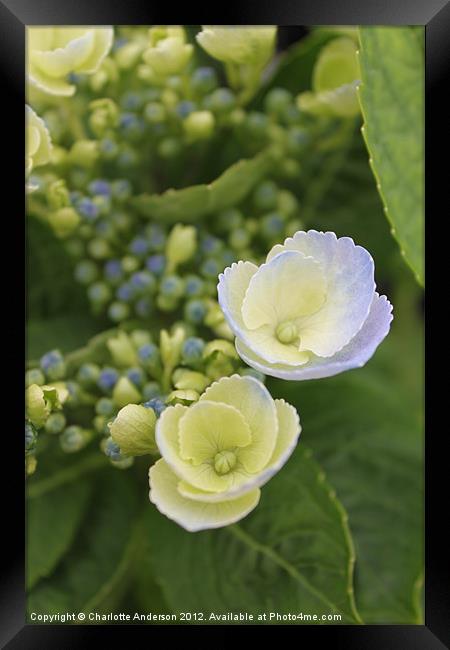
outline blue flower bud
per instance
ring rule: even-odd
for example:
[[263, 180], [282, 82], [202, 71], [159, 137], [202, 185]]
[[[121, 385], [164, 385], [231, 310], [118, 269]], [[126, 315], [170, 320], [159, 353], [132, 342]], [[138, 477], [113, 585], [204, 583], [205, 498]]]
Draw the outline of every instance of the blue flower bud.
[[25, 377], [26, 388], [27, 387], [33, 384], [38, 384], [36, 385], [41, 386], [45, 384], [45, 376], [39, 368], [34, 368], [36, 369], [31, 369], [26, 372]]
[[111, 199], [110, 197], [98, 194], [98, 195], [94, 196], [92, 200], [98, 209], [101, 216], [108, 216], [111, 209]]
[[76, 425], [73, 425], [66, 428], [61, 435], [59, 439], [62, 450], [67, 453], [76, 453], [82, 449], [91, 441], [92, 433]]
[[106, 393], [110, 393], [114, 387], [118, 380], [119, 374], [116, 369], [108, 367], [103, 368], [97, 381], [97, 384], [100, 389]]
[[106, 180], [102, 179], [96, 179], [89, 184], [88, 189], [91, 195], [98, 195], [106, 197], [110, 197], [112, 192], [111, 188], [111, 184]]
[[147, 296], [139, 299], [134, 305], [134, 309], [137, 316], [144, 319], [149, 317], [154, 311], [153, 302], [151, 298]]
[[203, 279], [198, 276], [194, 275], [188, 275], [185, 279], [185, 291], [186, 295], [194, 297], [200, 296], [204, 294], [205, 283]]
[[157, 254], [158, 255], [153, 255], [147, 258], [146, 263], [147, 269], [157, 275], [161, 275], [163, 273], [166, 263], [166, 259], [165, 255]]
[[25, 451], [28, 452], [32, 451], [35, 447], [37, 442], [37, 438], [38, 434], [36, 429], [30, 421], [25, 420]]
[[287, 142], [287, 149], [288, 153], [294, 156], [299, 156], [303, 154], [309, 145], [311, 141], [311, 137], [307, 130], [299, 127], [294, 127], [289, 129], [288, 133]]
[[202, 357], [205, 344], [203, 340], [197, 337], [188, 337], [182, 347], [182, 361], [184, 365], [189, 365], [193, 367], [199, 365], [202, 361]]
[[219, 252], [223, 247], [223, 242], [219, 239], [210, 235], [203, 237], [200, 247], [203, 252], [214, 255], [214, 254]]
[[217, 86], [218, 82], [217, 75], [213, 67], [198, 67], [193, 73], [191, 79], [191, 87], [194, 92], [201, 94], [205, 94], [210, 92], [214, 90]]
[[184, 289], [184, 284], [182, 280], [179, 276], [174, 275], [170, 275], [163, 278], [160, 284], [159, 290], [161, 295], [170, 298], [179, 298], [182, 296]]
[[91, 363], [84, 363], [79, 369], [77, 375], [77, 379], [80, 384], [84, 387], [88, 388], [94, 385], [98, 382], [100, 375], [100, 369], [98, 365]]
[[264, 216], [261, 221], [261, 232], [267, 239], [272, 240], [276, 238], [281, 238], [285, 228], [285, 221], [282, 215], [276, 212], [272, 212]]
[[135, 385], [139, 387], [143, 386], [146, 376], [143, 370], [139, 367], [135, 367], [127, 370], [126, 375], [131, 382]]
[[143, 94], [138, 92], [132, 91], [127, 91], [122, 97], [120, 101], [120, 106], [128, 111], [138, 110], [142, 107], [145, 100]]
[[54, 350], [47, 353], [41, 357], [40, 362], [40, 366], [43, 371], [46, 375], [51, 381], [55, 381], [63, 378], [66, 372], [66, 365], [63, 356], [59, 350]]
[[103, 282], [97, 282], [88, 287], [88, 297], [91, 302], [95, 305], [100, 306], [108, 302], [111, 298], [111, 290], [109, 286]]
[[160, 226], [156, 224], [151, 224], [146, 227], [145, 231], [147, 238], [148, 243], [150, 250], [157, 252], [164, 250], [166, 239], [166, 235], [164, 229]]
[[158, 382], [147, 382], [142, 389], [142, 396], [145, 401], [149, 401], [159, 395], [161, 391]]
[[160, 364], [160, 352], [158, 346], [152, 343], [147, 343], [140, 347], [137, 352], [139, 359], [143, 362], [145, 366], [150, 367], [154, 367]]
[[138, 292], [152, 293], [155, 291], [157, 283], [156, 279], [154, 275], [148, 271], [142, 271], [135, 273], [131, 276], [130, 281], [131, 286], [135, 288]]
[[141, 237], [135, 237], [131, 242], [128, 247], [131, 253], [138, 256], [143, 256], [147, 254], [149, 250], [149, 246], [148, 242], [145, 238]]
[[86, 197], [79, 200], [76, 206], [77, 210], [81, 216], [85, 218], [89, 222], [95, 221], [99, 215], [100, 211], [99, 206], [94, 203], [91, 199]]
[[128, 112], [122, 114], [119, 119], [119, 126], [124, 137], [132, 141], [136, 141], [141, 138], [144, 132], [145, 128], [144, 121], [133, 113]]
[[194, 324], [200, 324], [203, 322], [208, 310], [208, 309], [204, 301], [199, 299], [193, 299], [186, 302], [184, 309], [184, 315], [187, 321]]
[[121, 201], [128, 199], [132, 194], [132, 190], [131, 183], [126, 179], [119, 179], [114, 181], [113, 181], [111, 185], [113, 199], [114, 198], [118, 200]]
[[206, 96], [204, 100], [204, 107], [216, 113], [227, 113], [235, 107], [236, 103], [236, 99], [234, 94], [229, 88], [218, 88], [209, 95]]
[[155, 413], [156, 417], [159, 417], [166, 407], [166, 405], [162, 398], [158, 397], [155, 397], [144, 403], [143, 404], [144, 408], [152, 409]]
[[130, 313], [130, 308], [126, 303], [117, 301], [111, 304], [108, 309], [108, 314], [109, 318], [115, 322], [120, 322], [124, 320], [129, 317]]
[[157, 124], [163, 122], [166, 118], [166, 112], [165, 108], [161, 103], [157, 102], [149, 102], [145, 107], [144, 112], [144, 116], [145, 120], [151, 124]]
[[112, 400], [105, 397], [101, 397], [97, 402], [95, 408], [97, 414], [108, 417], [114, 414], [116, 409], [114, 404]]
[[237, 228], [230, 233], [229, 239], [229, 243], [232, 248], [239, 250], [246, 248], [249, 244], [251, 240], [251, 236], [247, 229], [243, 228]]
[[45, 424], [45, 428], [46, 432], [53, 435], [61, 433], [64, 429], [66, 425], [66, 419], [63, 413], [57, 412], [49, 415], [49, 416]]
[[267, 211], [275, 208], [277, 204], [278, 192], [278, 187], [273, 181], [265, 181], [258, 185], [253, 194], [253, 202], [256, 209], [263, 211]]
[[176, 105], [175, 111], [179, 117], [183, 119], [196, 110], [197, 106], [194, 102], [188, 100], [184, 100]]
[[104, 275], [106, 279], [114, 283], [120, 281], [123, 277], [123, 271], [121, 261], [117, 259], [111, 259], [106, 262], [104, 266]]
[[108, 437], [103, 443], [102, 447], [104, 452], [110, 459], [115, 461], [119, 461], [123, 459], [120, 449], [116, 442], [111, 438], [113, 437]]
[[106, 160], [111, 160], [118, 156], [119, 150], [119, 146], [115, 141], [110, 138], [103, 138], [99, 144], [99, 151], [102, 158]]
[[115, 295], [120, 301], [129, 302], [133, 301], [135, 297], [136, 293], [136, 289], [132, 286], [130, 282], [126, 282], [119, 286], [116, 291]]
[[221, 271], [223, 270], [220, 266], [219, 262], [213, 258], [207, 258], [203, 263], [200, 270], [203, 275], [208, 278], [216, 278]]

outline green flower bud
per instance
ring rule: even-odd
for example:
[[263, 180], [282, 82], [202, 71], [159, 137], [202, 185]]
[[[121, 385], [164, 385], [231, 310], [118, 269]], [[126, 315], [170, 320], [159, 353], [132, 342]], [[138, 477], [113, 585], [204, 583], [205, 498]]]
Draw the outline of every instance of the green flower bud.
[[120, 377], [113, 390], [112, 397], [114, 402], [117, 407], [121, 408], [129, 404], [135, 404], [141, 401], [141, 394], [130, 380], [126, 377]]
[[276, 26], [253, 27], [209, 26], [202, 26], [202, 31], [196, 35], [197, 41], [210, 56], [226, 63], [263, 67], [272, 56], [275, 46]]
[[216, 300], [208, 300], [208, 312], [205, 318], [204, 324], [211, 328], [215, 333], [216, 335], [229, 340], [234, 340], [234, 335], [226, 322], [222, 311]]
[[184, 69], [192, 55], [193, 49], [192, 45], [185, 43], [184, 32], [179, 32], [174, 36], [169, 36], [155, 39], [152, 35], [150, 37], [151, 47], [143, 53], [143, 59], [157, 77], [162, 78], [179, 73]]
[[57, 236], [63, 238], [69, 235], [76, 229], [80, 222], [80, 217], [76, 210], [70, 207], [64, 207], [49, 213], [48, 212], [47, 219], [52, 229]]
[[27, 371], [25, 375], [25, 379], [26, 387], [28, 387], [32, 384], [36, 384], [41, 387], [45, 382], [45, 378], [41, 370], [37, 368], [34, 369], [31, 369]]
[[30, 455], [25, 457], [25, 467], [26, 475], [28, 476], [32, 475], [35, 471], [37, 466], [37, 460], [34, 456]]
[[216, 358], [221, 356], [236, 360], [240, 359], [233, 344], [227, 340], [221, 339], [216, 339], [207, 343], [204, 349], [203, 354], [203, 358], [208, 361], [211, 357]]
[[114, 362], [118, 367], [127, 367], [134, 366], [139, 364], [139, 359], [135, 348], [129, 336], [125, 332], [120, 331], [115, 338], [110, 338], [107, 342], [107, 346]]
[[147, 330], [133, 330], [130, 334], [131, 341], [136, 348], [139, 348], [152, 342], [152, 338], [150, 334]]
[[90, 168], [97, 162], [99, 155], [99, 143], [92, 140], [78, 140], [73, 145], [69, 153], [69, 159], [72, 164], [85, 168]]
[[109, 426], [111, 436], [122, 452], [127, 455], [138, 456], [157, 453], [158, 450], [155, 441], [155, 432], [156, 416], [153, 410], [137, 404], [129, 404], [121, 408], [114, 421]]
[[109, 426], [108, 428], [109, 421], [108, 417], [107, 417], [103, 415], [98, 415], [94, 417], [93, 422], [94, 427], [96, 431], [100, 434], [106, 435], [108, 434], [109, 436]]
[[300, 94], [297, 99], [297, 103], [300, 110], [319, 115], [332, 116], [344, 118], [350, 118], [359, 114], [360, 110], [356, 89], [360, 75], [357, 57], [357, 45], [353, 39], [343, 37], [332, 40], [322, 49], [314, 67], [312, 81], [312, 92], [305, 92]]
[[118, 460], [114, 460], [111, 458], [109, 459], [111, 464], [112, 465], [118, 469], [125, 470], [131, 467], [134, 463], [134, 457], [125, 457], [122, 459]]
[[203, 393], [206, 388], [210, 383], [210, 379], [202, 373], [195, 371], [182, 368], [178, 368], [173, 372], [172, 381], [176, 389], [183, 390], [192, 390], [196, 391], [200, 394]]
[[48, 204], [51, 209], [56, 210], [70, 205], [70, 201], [69, 194], [65, 181], [62, 179], [58, 179], [58, 180], [51, 182], [46, 191], [46, 196]]
[[196, 229], [192, 226], [185, 226], [181, 224], [177, 224], [172, 229], [167, 239], [165, 250], [167, 261], [167, 269], [169, 273], [175, 271], [177, 266], [186, 262], [191, 259], [195, 252], [197, 247], [197, 234]]
[[299, 205], [298, 201], [293, 193], [287, 190], [279, 190], [277, 198], [277, 204], [278, 210], [284, 214], [287, 218], [291, 218], [298, 210]]
[[125, 303], [118, 301], [114, 301], [108, 309], [108, 314], [109, 318], [115, 322], [120, 322], [128, 318], [130, 314], [130, 307]]
[[118, 67], [122, 70], [128, 70], [134, 67], [138, 62], [145, 47], [145, 42], [135, 40], [127, 43], [114, 52], [114, 57]]
[[123, 270], [127, 273], [132, 273], [138, 269], [140, 264], [138, 259], [136, 257], [132, 256], [126, 256], [122, 258], [121, 262]]
[[169, 334], [166, 330], [161, 330], [160, 335], [160, 350], [162, 362], [165, 370], [170, 367], [170, 374], [179, 362], [181, 354], [181, 350], [185, 339], [185, 333], [182, 328], [178, 327], [174, 329], [173, 334]]
[[172, 406], [179, 404], [187, 406], [199, 400], [200, 395], [197, 391], [190, 389], [185, 390], [175, 390], [170, 393], [167, 398], [166, 403]]
[[38, 428], [42, 427], [47, 419], [51, 411], [51, 407], [45, 398], [44, 390], [39, 385], [33, 384], [26, 389], [26, 413], [27, 417], [34, 426]]
[[210, 138], [214, 131], [215, 121], [214, 115], [209, 111], [195, 111], [188, 115], [183, 122], [183, 127], [186, 134], [192, 141]]
[[84, 387], [90, 388], [95, 385], [99, 378], [100, 374], [100, 369], [98, 365], [91, 363], [84, 363], [79, 369], [77, 375], [77, 379], [80, 384]]
[[47, 433], [52, 434], [57, 434], [61, 433], [64, 429], [66, 425], [66, 419], [63, 413], [58, 412], [50, 414], [45, 424], [45, 429]]

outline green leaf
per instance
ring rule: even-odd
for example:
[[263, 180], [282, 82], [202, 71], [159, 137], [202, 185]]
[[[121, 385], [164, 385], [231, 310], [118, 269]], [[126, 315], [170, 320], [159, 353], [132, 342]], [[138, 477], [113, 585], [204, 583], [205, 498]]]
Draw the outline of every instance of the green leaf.
[[50, 578], [41, 580], [28, 596], [27, 611], [48, 614], [67, 611], [83, 612], [112, 610], [133, 572], [132, 566], [141, 537], [138, 514], [141, 495], [137, 495], [134, 477], [127, 473], [112, 468], [107, 470], [99, 477], [90, 511], [69, 553]]
[[263, 99], [269, 90], [276, 87], [281, 87], [295, 94], [311, 89], [311, 79], [313, 67], [319, 53], [323, 46], [332, 39], [335, 35], [323, 32], [313, 31], [280, 55], [267, 79], [263, 84], [256, 97], [252, 100], [251, 105], [256, 108], [260, 108], [263, 104]]
[[346, 514], [327, 482], [321, 469], [311, 457], [311, 452], [301, 443], [284, 469], [263, 488], [260, 503], [253, 513], [238, 524], [218, 530], [190, 534], [161, 515], [153, 508], [149, 510], [148, 532], [153, 570], [169, 605], [175, 611], [200, 611], [206, 613], [247, 612], [257, 614], [269, 611], [284, 613], [301, 611], [310, 614], [340, 613], [343, 622], [354, 623], [360, 621], [353, 602], [352, 577], [354, 556], [352, 543], [346, 521]]
[[49, 576], [71, 544], [86, 509], [91, 491], [91, 485], [88, 481], [68, 483], [63, 490], [56, 489], [48, 491], [37, 498], [27, 499], [27, 589], [32, 588], [41, 577]]
[[170, 189], [160, 195], [153, 195], [143, 194], [131, 200], [132, 204], [142, 215], [168, 222], [194, 222], [211, 213], [229, 208], [242, 200], [252, 188], [266, 173], [270, 167], [272, 158], [271, 153], [266, 151], [259, 154], [252, 159], [242, 160], [233, 165], [214, 181], [210, 184], [196, 185], [178, 190]]
[[419, 624], [423, 622], [419, 599], [423, 574], [423, 510], [422, 392], [421, 329], [417, 324], [410, 336], [406, 329], [415, 316], [404, 304], [394, 299], [394, 318], [392, 332], [373, 360], [363, 369], [352, 371], [333, 378], [302, 382], [271, 382], [271, 393], [282, 396], [298, 408], [303, 427], [303, 442], [311, 446], [326, 472], [349, 515], [349, 523], [356, 547], [355, 587], [356, 604], [365, 623]]
[[359, 89], [359, 96], [364, 118], [363, 133], [371, 159], [371, 164], [394, 236], [400, 245], [402, 254], [414, 272], [420, 284], [424, 285], [424, 253], [423, 249], [424, 229], [424, 58], [423, 29], [419, 27], [363, 27], [359, 29], [361, 46], [359, 55], [362, 82]]

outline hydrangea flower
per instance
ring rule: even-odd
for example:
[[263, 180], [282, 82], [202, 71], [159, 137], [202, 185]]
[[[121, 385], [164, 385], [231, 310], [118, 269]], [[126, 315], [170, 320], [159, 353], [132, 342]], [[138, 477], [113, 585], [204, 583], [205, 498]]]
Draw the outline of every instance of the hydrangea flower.
[[68, 82], [67, 78], [71, 73], [82, 74], [91, 74], [97, 71], [104, 58], [111, 49], [113, 38], [113, 27], [107, 27], [69, 27], [28, 27], [27, 52], [28, 76], [31, 84], [46, 93], [54, 95], [71, 96], [75, 91], [75, 86]]
[[273, 400], [265, 386], [255, 378], [232, 375], [213, 383], [192, 406], [175, 405], [164, 410], [156, 424], [156, 442], [162, 456], [150, 469], [150, 499], [161, 512], [190, 532], [225, 526], [240, 520], [257, 506], [260, 496], [260, 489], [285, 463], [290, 456], [297, 442], [301, 428], [296, 410], [282, 399]]
[[297, 231], [281, 245], [275, 245], [268, 254], [266, 262], [259, 267], [252, 263], [241, 261], [227, 268], [219, 277], [218, 291], [219, 301], [226, 319], [236, 338], [236, 348], [242, 359], [254, 368], [266, 374], [288, 380], [316, 379], [333, 375], [365, 364], [388, 333], [392, 319], [392, 306], [385, 296], [380, 296], [375, 290], [373, 259], [366, 249], [356, 245], [349, 237], [337, 238], [333, 232]]
[[[26, 115], [26, 150], [25, 167], [26, 177], [30, 174], [35, 167], [46, 164], [50, 161], [51, 156], [52, 146], [49, 132], [44, 122], [33, 110], [30, 106], [25, 105]], [[30, 189], [34, 189], [32, 186]]]

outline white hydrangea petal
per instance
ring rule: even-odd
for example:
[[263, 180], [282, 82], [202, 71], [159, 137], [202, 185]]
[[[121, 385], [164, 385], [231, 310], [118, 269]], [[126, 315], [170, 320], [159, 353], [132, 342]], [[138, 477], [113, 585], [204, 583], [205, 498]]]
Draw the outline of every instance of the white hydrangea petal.
[[31, 60], [34, 67], [48, 77], [55, 78], [63, 77], [70, 72], [75, 70], [79, 66], [89, 57], [94, 47], [94, 31], [88, 30], [83, 35], [71, 41], [64, 47], [60, 47], [53, 50], [44, 51], [36, 50], [31, 53]]
[[252, 442], [246, 447], [239, 450], [239, 460], [249, 473], [259, 472], [268, 462], [274, 450], [278, 432], [278, 420], [274, 401], [264, 384], [252, 377], [242, 377], [238, 375], [233, 375], [221, 379], [210, 386], [200, 398], [199, 403], [205, 400], [227, 404], [237, 409], [243, 416], [250, 428], [252, 436]]
[[76, 71], [80, 73], [91, 74], [96, 72], [111, 49], [113, 43], [114, 33], [113, 27], [107, 27], [96, 28], [93, 30], [95, 38], [93, 48], [89, 56], [82, 64], [78, 66]]
[[277, 472], [286, 462], [291, 455], [298, 441], [301, 431], [299, 416], [296, 409], [291, 405], [287, 403], [284, 399], [274, 399], [277, 411], [277, 415], [279, 424], [279, 431], [275, 448], [269, 463], [270, 468]]
[[301, 316], [315, 314], [323, 304], [326, 298], [326, 281], [320, 265], [317, 261], [296, 251], [285, 251], [272, 258], [267, 264], [262, 264], [250, 280], [242, 306], [242, 315], [244, 324], [248, 329], [253, 330], [265, 325], [271, 325], [275, 328], [281, 323], [294, 320]]
[[180, 455], [184, 460], [191, 461], [196, 465], [212, 459], [218, 452], [248, 445], [252, 441], [251, 431], [242, 414], [235, 408], [227, 404], [203, 400], [188, 408], [187, 412], [179, 422], [179, 435]]
[[75, 93], [76, 87], [72, 84], [68, 83], [64, 78], [60, 78], [56, 79], [44, 74], [39, 70], [30, 64], [29, 68], [28, 77], [30, 84], [39, 90], [45, 93], [58, 96], [71, 96]]
[[[295, 250], [312, 257], [320, 263], [328, 284], [327, 299], [323, 307], [313, 315], [301, 320], [301, 350], [310, 350], [319, 356], [330, 357], [345, 346], [361, 328], [368, 315], [375, 289], [373, 259], [365, 248], [355, 245], [352, 239], [347, 237], [337, 238], [334, 233], [311, 230], [307, 232], [300, 231], [284, 242], [283, 250]], [[267, 259], [271, 260], [280, 254], [280, 247], [274, 247], [269, 253]]]
[[149, 472], [150, 488], [149, 499], [156, 506], [160, 512], [190, 532], [227, 526], [240, 520], [252, 511], [259, 502], [260, 492], [257, 488], [235, 499], [214, 503], [201, 502], [186, 498], [177, 489], [178, 479], [165, 461], [161, 458], [151, 467]]
[[331, 358], [325, 358], [312, 356], [310, 362], [302, 367], [294, 368], [281, 364], [272, 364], [255, 354], [243, 341], [236, 339], [236, 347], [239, 355], [248, 365], [268, 375], [284, 379], [297, 381], [322, 378], [335, 375], [345, 371], [363, 366], [373, 355], [379, 345], [389, 332], [392, 315], [392, 306], [385, 296], [380, 296], [375, 293], [369, 314], [362, 328], [348, 344]]
[[218, 300], [227, 321], [230, 327], [236, 336], [242, 336], [246, 329], [245, 325], [242, 318], [242, 306], [248, 286], [252, 277], [257, 272], [258, 268], [254, 263], [241, 261], [228, 267], [219, 275], [218, 292]]

